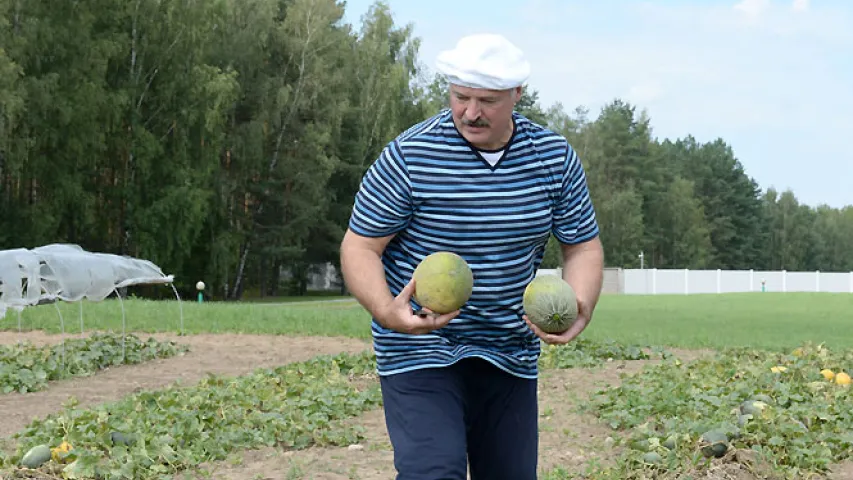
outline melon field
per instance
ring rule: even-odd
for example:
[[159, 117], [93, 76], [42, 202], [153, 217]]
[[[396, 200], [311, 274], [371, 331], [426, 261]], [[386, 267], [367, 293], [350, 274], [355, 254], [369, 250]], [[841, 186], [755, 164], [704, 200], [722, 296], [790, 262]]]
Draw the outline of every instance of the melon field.
[[[0, 479], [394, 479], [393, 456], [385, 429], [370, 343], [368, 314], [351, 299], [287, 303], [185, 303], [124, 300], [126, 330], [123, 336], [120, 302], [45, 305], [0, 318]], [[754, 294], [667, 296], [603, 296], [592, 325], [570, 346], [543, 348], [540, 385], [540, 480], [585, 479], [853, 479], [853, 392], [848, 374], [853, 373], [853, 294]]]

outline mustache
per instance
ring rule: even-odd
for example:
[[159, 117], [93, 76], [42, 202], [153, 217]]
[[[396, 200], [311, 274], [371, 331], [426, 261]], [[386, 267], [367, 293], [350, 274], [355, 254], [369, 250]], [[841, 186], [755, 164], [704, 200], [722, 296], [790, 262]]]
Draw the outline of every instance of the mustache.
[[477, 119], [472, 121], [471, 121], [463, 119], [462, 123], [467, 126], [478, 127], [488, 127], [489, 123], [486, 121], [480, 118]]

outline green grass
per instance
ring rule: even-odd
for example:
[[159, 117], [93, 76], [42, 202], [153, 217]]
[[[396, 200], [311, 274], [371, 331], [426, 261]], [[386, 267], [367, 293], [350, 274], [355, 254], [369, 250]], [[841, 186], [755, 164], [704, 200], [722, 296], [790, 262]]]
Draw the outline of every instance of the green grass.
[[304, 295], [266, 296], [261, 296], [257, 291], [250, 291], [244, 292], [243, 298], [245, 302], [268, 303], [285, 303], [324, 300], [348, 298], [335, 291], [316, 291], [310, 290]]
[[685, 348], [710, 348], [743, 347], [774, 349], [794, 347], [808, 341], [823, 343], [831, 347], [846, 348], [853, 343], [853, 295], [821, 293], [746, 293], [732, 294], [636, 296], [603, 296], [593, 321], [584, 334], [592, 339], [612, 339], [618, 342], [660, 345]]
[[[752, 424], [736, 442], [737, 448], [759, 448], [796, 475], [845, 457], [843, 451], [853, 438], [836, 432], [828, 425], [823, 437], [803, 440], [793, 420], [815, 422], [833, 417], [841, 430], [848, 431], [853, 419], [847, 411], [831, 406], [849, 404], [848, 391], [836, 388], [829, 402], [823, 396], [830, 387], [818, 373], [825, 365], [841, 369], [851, 358], [828, 359], [821, 350], [810, 350], [803, 359], [767, 352], [757, 355], [753, 349], [738, 356], [729, 352], [716, 359], [687, 364], [672, 361], [643, 372], [621, 386], [590, 398], [589, 408], [607, 422], [621, 421], [613, 436], [628, 438], [644, 431], [647, 418], [654, 418], [687, 440], [683, 449], [671, 452], [661, 451], [672, 473], [688, 471], [700, 460], [693, 446], [700, 431], [715, 425], [732, 423], [732, 408], [749, 395], [759, 393], [771, 395], [778, 406], [769, 420]], [[710, 348], [789, 349], [811, 342], [842, 350], [853, 343], [853, 294], [755, 293], [717, 295], [603, 296], [593, 323], [578, 342], [568, 348], [546, 349], [543, 358], [548, 368], [571, 368], [586, 365], [604, 355], [619, 358], [640, 354], [633, 346], [613, 353], [607, 348], [642, 345], [684, 348]], [[367, 339], [370, 335], [368, 314], [353, 300], [274, 304], [253, 302], [229, 303], [182, 303], [186, 333], [225, 332], [302, 335], [338, 335]], [[124, 301], [129, 332], [177, 332], [181, 310], [176, 301], [149, 301], [135, 299]], [[26, 309], [22, 316], [22, 328], [60, 332], [57, 310], [63, 314], [66, 332], [80, 332], [79, 304], [61, 303]], [[112, 299], [99, 303], [83, 302], [85, 330], [120, 330], [122, 318], [119, 301]], [[594, 478], [639, 479], [644, 468], [637, 463], [643, 452], [629, 450], [610, 474]], [[299, 427], [326, 437], [351, 434], [328, 426], [319, 429], [300, 421]], [[56, 437], [36, 422], [26, 430], [34, 439]], [[0, 321], [0, 330], [16, 331], [18, 317], [13, 311]], [[350, 394], [336, 386], [311, 395], [328, 403], [332, 395]], [[782, 437], [784, 444], [805, 443], [794, 458], [783, 454], [792, 448], [776, 449]], [[787, 376], [775, 376], [769, 366], [784, 363], [791, 369]], [[552, 480], [576, 478], [558, 468], [544, 477]], [[791, 398], [804, 398], [811, 395], [807, 408], [792, 407]], [[837, 448], [810, 449], [809, 445], [831, 441]], [[93, 432], [91, 441], [98, 441], [105, 432]], [[224, 449], [233, 440], [216, 443]], [[305, 398], [299, 406], [314, 404]], [[225, 392], [219, 384], [213, 390]], [[200, 448], [196, 441], [190, 447]]]
[[[628, 344], [644, 344], [686, 348], [720, 348], [738, 346], [775, 349], [792, 347], [808, 341], [823, 343], [831, 347], [845, 347], [853, 343], [853, 295], [812, 293], [749, 293], [739, 294], [633, 296], [623, 295], [607, 295], [602, 297], [593, 322], [583, 335], [594, 340], [612, 340]], [[369, 316], [358, 304], [351, 300], [345, 301], [281, 304], [255, 303], [182, 303], [186, 333], [221, 332], [304, 335], [325, 335], [370, 338]], [[179, 309], [176, 301], [125, 300], [128, 330], [142, 332], [178, 331]], [[87, 330], [120, 330], [121, 312], [118, 300], [110, 299], [99, 303], [83, 302], [84, 326]], [[25, 310], [22, 319], [23, 329], [43, 329], [50, 332], [61, 331], [56, 306], [46, 305]], [[58, 307], [64, 317], [66, 332], [80, 332], [79, 305], [60, 303]], [[17, 316], [13, 311], [0, 321], [0, 330], [17, 330]]]
[[[180, 307], [176, 301], [156, 301], [132, 299], [123, 301], [128, 331], [143, 332], [175, 332], [179, 330], [181, 310], [183, 311], [184, 331], [188, 333], [235, 333], [341, 336], [360, 338], [369, 338], [369, 316], [355, 301], [305, 302], [280, 304], [239, 302], [231, 303], [208, 302], [201, 304], [184, 301]], [[80, 332], [80, 304], [59, 303], [26, 309], [20, 318], [23, 330], [36, 329], [56, 333], [61, 331], [57, 306], [64, 320], [65, 332]], [[85, 330], [120, 331], [122, 323], [121, 305], [118, 300], [110, 299], [101, 302], [83, 302], [83, 326]], [[18, 319], [16, 312], [9, 312], [0, 322], [0, 330], [17, 331]]]

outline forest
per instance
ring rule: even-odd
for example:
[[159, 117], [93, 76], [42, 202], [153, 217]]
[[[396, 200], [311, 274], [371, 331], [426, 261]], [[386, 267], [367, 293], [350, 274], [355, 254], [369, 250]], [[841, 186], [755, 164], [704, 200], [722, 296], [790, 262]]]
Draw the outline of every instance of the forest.
[[[378, 1], [356, 25], [344, 22], [345, 3], [331, 0], [85, 0], [54, 2], [43, 0], [0, 0], [0, 248], [30, 248], [49, 243], [75, 243], [89, 250], [147, 258], [176, 276], [176, 285], [185, 290], [204, 277], [212, 297], [234, 301], [248, 295], [304, 294], [306, 275], [315, 264], [338, 263], [338, 249], [361, 177], [383, 146], [410, 125], [432, 115], [445, 105], [447, 96], [442, 82], [426, 73], [429, 60], [421, 58], [414, 25], [396, 25], [388, 5]], [[842, 209], [801, 204], [793, 191], [761, 190], [723, 137], [703, 144], [693, 137], [662, 139], [653, 136], [653, 121], [641, 107], [615, 98], [597, 113], [583, 106], [541, 105], [535, 85], [527, 85], [519, 112], [567, 137], [582, 158], [596, 207], [608, 266], [636, 268], [642, 250], [646, 267], [853, 271], [853, 205]], [[554, 267], [559, 259], [552, 239], [543, 267]], [[294, 281], [281, 281], [282, 268], [294, 273]]]

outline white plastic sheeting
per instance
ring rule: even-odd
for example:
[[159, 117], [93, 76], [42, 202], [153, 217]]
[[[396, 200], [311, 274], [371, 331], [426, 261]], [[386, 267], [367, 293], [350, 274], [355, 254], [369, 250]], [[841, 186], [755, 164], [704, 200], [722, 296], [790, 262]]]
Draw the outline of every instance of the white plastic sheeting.
[[0, 250], [0, 318], [4, 317], [8, 308], [20, 311], [26, 307], [60, 300], [73, 302], [82, 300], [101, 301], [120, 288], [145, 284], [172, 284], [173, 275], [165, 275], [159, 267], [150, 261], [126, 256], [89, 252], [76, 245], [66, 244], [52, 244], [32, 249]]

